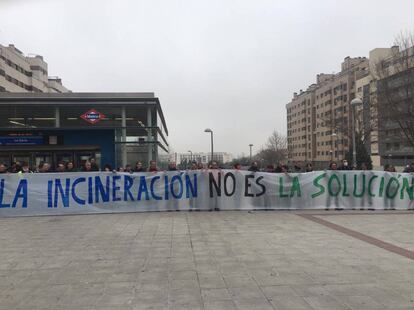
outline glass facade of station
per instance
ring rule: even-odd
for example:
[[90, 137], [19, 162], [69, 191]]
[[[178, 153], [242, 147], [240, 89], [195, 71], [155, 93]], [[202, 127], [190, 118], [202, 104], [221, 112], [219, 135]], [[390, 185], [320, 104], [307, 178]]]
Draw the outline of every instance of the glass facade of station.
[[145, 167], [151, 159], [157, 160], [160, 167], [167, 166], [169, 149], [167, 128], [159, 100], [150, 93], [79, 93], [57, 94], [26, 94], [6, 93], [0, 95], [0, 161], [9, 164], [14, 161], [24, 161], [29, 162], [31, 166], [36, 166], [43, 160], [55, 165], [60, 161], [74, 161], [76, 166], [81, 166], [84, 161], [92, 157], [96, 158], [101, 167], [107, 163], [116, 168], [128, 164], [134, 165], [138, 161], [142, 161]]

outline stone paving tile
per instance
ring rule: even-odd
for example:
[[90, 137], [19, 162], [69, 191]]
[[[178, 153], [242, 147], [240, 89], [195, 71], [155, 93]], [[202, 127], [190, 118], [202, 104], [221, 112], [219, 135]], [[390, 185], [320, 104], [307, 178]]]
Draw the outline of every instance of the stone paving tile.
[[270, 302], [268, 300], [260, 298], [255, 298], [251, 299], [235, 299], [234, 301], [237, 310], [252, 310], [250, 309], [259, 310], [274, 310], [274, 308]]
[[[288, 212], [177, 212], [154, 213], [12, 218], [0, 218], [0, 309], [88, 309], [92, 310], [113, 309], [277, 309], [351, 309], [355, 310], [374, 309], [414, 309], [414, 265], [412, 260], [363, 242]], [[390, 215], [330, 215], [323, 218], [386, 241], [411, 249], [413, 244], [411, 214], [405, 215], [390, 213]]]
[[218, 288], [216, 289], [202, 289], [202, 296], [203, 300], [207, 302], [212, 301], [233, 300], [227, 288]]
[[308, 310], [319, 309], [317, 308], [313, 308], [307, 303], [303, 297], [290, 295], [282, 295], [278, 296], [273, 296], [270, 300], [271, 303], [276, 309], [281, 310], [287, 310], [291, 309], [300, 310]]
[[204, 309], [207, 310], [236, 310], [236, 308], [234, 302], [230, 300], [220, 300], [218, 301], [209, 301], [204, 303]]
[[334, 296], [337, 300], [354, 310], [364, 309], [365, 310], [383, 310], [388, 309], [383, 305], [382, 305], [376, 301], [376, 300], [371, 297], [367, 296], [356, 296], [348, 295], [346, 296], [342, 295], [340, 296]]
[[350, 310], [351, 308], [337, 299], [333, 298], [334, 297], [328, 296], [323, 295], [321, 296], [304, 297], [305, 301], [313, 307], [311, 308], [322, 310]]

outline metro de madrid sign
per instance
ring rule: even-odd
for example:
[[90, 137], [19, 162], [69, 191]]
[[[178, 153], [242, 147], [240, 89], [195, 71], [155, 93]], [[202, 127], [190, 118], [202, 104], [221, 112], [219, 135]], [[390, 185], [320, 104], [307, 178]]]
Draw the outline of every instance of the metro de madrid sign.
[[93, 125], [97, 123], [103, 119], [105, 119], [105, 115], [102, 113], [94, 109], [91, 109], [89, 110], [80, 116], [82, 119], [89, 123]]

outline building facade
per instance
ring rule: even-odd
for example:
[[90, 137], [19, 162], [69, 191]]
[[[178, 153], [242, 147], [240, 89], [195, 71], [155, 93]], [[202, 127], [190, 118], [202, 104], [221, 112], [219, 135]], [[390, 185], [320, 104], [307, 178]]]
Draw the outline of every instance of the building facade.
[[0, 161], [9, 165], [13, 162], [27, 162], [33, 167], [38, 166], [40, 162], [49, 162], [54, 166], [59, 162], [73, 161], [78, 167], [91, 157], [96, 158], [101, 167], [105, 164], [109, 164], [113, 167], [124, 166], [128, 163], [133, 165], [138, 161], [142, 161], [146, 165], [152, 159], [159, 161], [160, 167], [167, 167], [169, 155], [168, 131], [159, 100], [153, 93], [66, 93], [62, 94], [26, 93], [0, 93]]
[[[212, 161], [211, 154], [212, 153], [199, 152], [197, 153], [183, 153], [177, 154], [177, 163], [183, 165], [189, 164], [193, 162], [201, 163], [203, 164], [207, 164], [211, 162]], [[213, 155], [213, 161], [215, 161], [221, 164], [223, 164], [229, 162], [233, 160], [233, 158], [232, 154], [225, 152], [214, 152]]]
[[0, 92], [24, 92], [47, 93], [65, 93], [70, 91], [62, 84], [62, 80], [58, 77], [48, 77], [48, 66], [43, 57], [38, 55], [34, 56], [26, 56], [18, 49], [14, 45], [4, 46], [0, 44]]
[[396, 166], [403, 167], [414, 162], [414, 46], [406, 46], [402, 48], [395, 46], [390, 49], [388, 54], [377, 64], [378, 68], [375, 77], [376, 95], [378, 102], [378, 119], [379, 151], [380, 161], [382, 165], [390, 164]]
[[367, 58], [363, 57], [352, 58], [346, 57], [341, 66], [341, 71], [336, 74], [317, 74], [316, 83], [309, 86], [306, 90], [294, 94], [291, 102], [286, 105], [287, 117], [288, 162], [308, 162], [319, 168], [326, 168], [331, 161], [339, 161], [343, 159], [350, 146], [352, 133], [350, 113], [350, 101], [355, 98], [356, 88], [356, 80], [358, 75], [368, 71], [369, 62]]

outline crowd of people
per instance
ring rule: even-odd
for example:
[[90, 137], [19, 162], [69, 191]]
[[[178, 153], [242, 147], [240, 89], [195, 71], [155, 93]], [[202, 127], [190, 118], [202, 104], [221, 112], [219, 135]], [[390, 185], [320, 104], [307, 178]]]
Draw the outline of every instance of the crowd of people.
[[[164, 171], [157, 166], [157, 162], [154, 160], [150, 160], [148, 167], [145, 167], [141, 161], [136, 162], [135, 167], [129, 164], [114, 169], [110, 164], [105, 164], [101, 169], [94, 158], [91, 158], [84, 162], [80, 167], [76, 167], [73, 161], [63, 162], [65, 161], [58, 162], [54, 168], [49, 162], [40, 162], [39, 165], [34, 168], [30, 167], [29, 163], [25, 162], [14, 162], [9, 166], [4, 163], [0, 163], [0, 174], [5, 173], [50, 173], [54, 172], [58, 173], [69, 172], [94, 172], [98, 171], [113, 172], [126, 172], [130, 173], [139, 172], [153, 172]], [[200, 163], [193, 162], [191, 165], [190, 170], [212, 169], [219, 169], [217, 162], [212, 162], [210, 165], [206, 166]], [[167, 171], [175, 171], [179, 170], [175, 162], [170, 162], [168, 165]]]
[[[150, 160], [148, 167], [145, 167], [141, 161], [136, 162], [135, 166], [128, 164], [123, 167], [119, 167], [115, 169], [109, 164], [105, 164], [101, 169], [94, 158], [90, 158], [89, 160], [84, 162], [80, 167], [76, 167], [73, 161], [66, 162], [62, 161], [57, 163], [56, 167], [52, 167], [50, 163], [46, 162], [41, 162], [38, 166], [33, 169], [30, 168], [29, 163], [25, 162], [14, 162], [9, 166], [0, 162], [0, 174], [7, 173], [48, 173], [55, 172], [59, 173], [68, 172], [94, 172], [98, 171], [115, 172], [126, 172], [130, 173], [139, 172], [153, 172], [164, 171], [158, 168], [156, 160]], [[250, 166], [246, 170], [253, 172], [284, 173], [291, 173], [310, 172], [314, 171], [312, 164], [308, 163], [303, 166], [297, 163], [290, 166], [280, 163], [276, 165], [270, 165], [260, 168], [257, 161], [253, 161]], [[178, 169], [175, 162], [170, 162], [166, 171], [189, 170], [220, 169], [221, 167], [214, 161], [208, 165], [201, 164], [193, 161], [188, 169]], [[370, 170], [367, 164], [362, 163], [359, 168], [349, 165], [347, 160], [343, 160], [340, 166], [335, 162], [331, 162], [327, 168], [329, 170]], [[414, 173], [414, 163], [406, 166], [403, 172]], [[384, 166], [384, 171], [393, 172], [397, 172], [394, 166], [388, 164]], [[240, 163], [236, 163], [232, 168], [236, 170], [244, 170]]]
[[[312, 163], [307, 163], [302, 166], [298, 163], [294, 163], [290, 166], [280, 163], [277, 165], [268, 165], [264, 168], [259, 168], [257, 161], [253, 161], [251, 165], [248, 169], [250, 171], [260, 171], [274, 173], [284, 173], [293, 172], [297, 173], [304, 172], [310, 172], [314, 171]], [[339, 165], [335, 162], [330, 162], [329, 166], [325, 169], [330, 170], [372, 170], [367, 163], [361, 163], [359, 167], [353, 165], [349, 165], [348, 161], [344, 159]], [[384, 167], [384, 171], [391, 172], [396, 172], [396, 167], [390, 164], [386, 164]], [[414, 163], [410, 163], [412, 164], [406, 166], [403, 172], [408, 173], [414, 173]], [[234, 166], [234, 169], [240, 169], [241, 165], [236, 163]]]
[[[248, 171], [260, 171], [272, 173], [285, 173], [292, 172], [296, 173], [305, 172], [310, 172], [314, 171], [312, 163], [307, 163], [303, 166], [296, 162], [289, 166], [290, 165], [280, 163], [276, 165], [268, 165], [264, 168], [260, 169], [257, 161], [253, 161], [251, 165], [248, 169]], [[335, 162], [331, 162], [327, 168], [327, 170], [368, 170], [368, 164], [362, 163], [360, 168], [357, 169], [357, 167], [349, 165], [347, 160], [343, 160], [340, 166]], [[233, 168], [238, 169], [239, 164], [236, 164]]]

